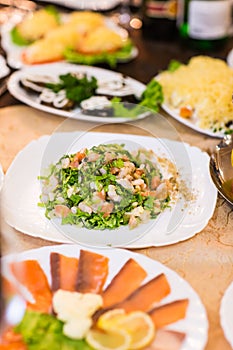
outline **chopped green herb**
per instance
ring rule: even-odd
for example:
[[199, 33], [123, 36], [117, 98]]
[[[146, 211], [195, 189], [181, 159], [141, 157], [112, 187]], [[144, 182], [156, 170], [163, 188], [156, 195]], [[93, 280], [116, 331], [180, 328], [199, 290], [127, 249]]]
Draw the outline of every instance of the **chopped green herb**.
[[84, 77], [79, 79], [74, 75], [70, 73], [66, 73], [68, 74], [61, 75], [59, 76], [60, 82], [58, 83], [48, 83], [47, 82], [46, 87], [52, 90], [56, 93], [60, 91], [61, 90], [65, 89], [66, 93], [66, 97], [70, 100], [75, 102], [79, 104], [81, 102], [86, 99], [90, 98], [95, 92], [98, 86], [97, 85], [97, 79], [94, 77], [89, 78], [85, 75]]

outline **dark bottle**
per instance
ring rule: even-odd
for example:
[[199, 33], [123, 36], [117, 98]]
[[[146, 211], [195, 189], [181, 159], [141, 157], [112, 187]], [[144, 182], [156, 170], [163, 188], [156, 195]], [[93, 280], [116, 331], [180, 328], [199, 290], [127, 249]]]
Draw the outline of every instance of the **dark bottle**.
[[174, 39], [177, 33], [176, 21], [177, 9], [177, 0], [166, 0], [168, 1], [160, 0], [155, 1], [151, 0], [143, 0], [142, 12], [143, 16], [142, 15], [143, 23], [142, 30], [144, 35], [148, 37], [160, 40], [170, 40]]
[[212, 50], [217, 49], [225, 43], [229, 36], [231, 25], [231, 0], [178, 0], [178, 4], [177, 25], [180, 37], [185, 40], [188, 44], [194, 48], [206, 50]]

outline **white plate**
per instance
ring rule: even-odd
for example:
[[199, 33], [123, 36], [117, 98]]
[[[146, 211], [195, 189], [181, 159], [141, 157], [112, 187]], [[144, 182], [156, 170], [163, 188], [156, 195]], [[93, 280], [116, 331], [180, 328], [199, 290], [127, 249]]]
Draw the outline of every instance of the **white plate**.
[[0, 165], [0, 192], [3, 186], [4, 180], [4, 174], [1, 164]]
[[[212, 182], [209, 172], [209, 156], [199, 149], [180, 142], [143, 136], [103, 133], [74, 133], [61, 133], [53, 134], [52, 137], [44, 136], [26, 146], [15, 158], [7, 172], [3, 189], [3, 216], [8, 224], [22, 232], [33, 236], [56, 242], [72, 242], [64, 234], [64, 229], [68, 226], [69, 236], [78, 243], [100, 246], [112, 245], [117, 246], [127, 246], [127, 248], [139, 248], [151, 246], [163, 246], [185, 240], [193, 236], [204, 228], [212, 216], [215, 206], [218, 192]], [[133, 143], [140, 147], [151, 149], [158, 155], [167, 157], [175, 163], [184, 180], [190, 188], [194, 196], [193, 200], [184, 201], [182, 197], [172, 209], [166, 209], [158, 218], [131, 230], [126, 226], [113, 230], [91, 230], [73, 227], [71, 231], [68, 225], [53, 225], [44, 215], [44, 209], [38, 207], [40, 191], [40, 185], [37, 178], [43, 168], [56, 161], [65, 153], [73, 153], [84, 147], [89, 148], [104, 142], [121, 143]]]
[[[146, 117], [149, 114], [148, 110], [134, 118], [112, 117], [98, 117], [89, 115], [85, 115], [80, 112], [80, 108], [76, 108], [71, 111], [66, 111], [44, 105], [39, 103], [37, 94], [34, 95], [25, 90], [20, 84], [20, 79], [26, 75], [30, 74], [35, 75], [48, 75], [54, 77], [56, 77], [61, 74], [65, 74], [69, 72], [84, 72], [91, 76], [95, 76], [99, 80], [116, 80], [122, 78], [122, 74], [101, 68], [79, 65], [64, 63], [51, 63], [53, 64], [39, 65], [25, 68], [12, 74], [8, 82], [8, 90], [13, 96], [22, 102], [30, 106], [43, 111], [65, 117], [100, 123], [119, 123], [141, 119]], [[127, 82], [131, 87], [137, 97], [139, 98], [145, 89], [145, 85], [138, 81], [129, 77], [128, 76]]]
[[230, 344], [233, 350], [233, 281], [229, 286], [225, 292], [221, 302], [220, 309], [220, 321], [226, 338]]
[[6, 76], [10, 73], [10, 69], [9, 68], [6, 64], [6, 62], [3, 56], [1, 54], [0, 57], [0, 79], [5, 77]]
[[[0, 31], [1, 29], [1, 45], [5, 52], [6, 52], [8, 65], [14, 69], [19, 69], [28, 66], [22, 62], [22, 58], [21, 60], [22, 52], [25, 50], [26, 46], [20, 46], [16, 45], [12, 42], [11, 35], [11, 31], [15, 26], [21, 20], [21, 16], [16, 16], [11, 19], [1, 26]], [[105, 21], [107, 26], [115, 31], [124, 38], [124, 39], [128, 37], [128, 32], [124, 29], [116, 24], [111, 18], [106, 17]], [[132, 50], [130, 54], [127, 58], [123, 59], [119, 59], [118, 62], [125, 63], [123, 62], [128, 62], [137, 57], [138, 53], [137, 47], [133, 46]], [[67, 15], [63, 16], [67, 18]]]
[[74, 9], [87, 10], [106, 11], [112, 9], [121, 3], [121, 0], [84, 0], [80, 1], [70, 0], [43, 0], [43, 2], [47, 2]]
[[213, 137], [220, 138], [224, 137], [224, 134], [219, 132], [214, 133], [214, 132], [208, 129], [204, 129], [199, 127], [196, 123], [191, 120], [184, 118], [182, 118], [179, 114], [179, 112], [173, 109], [172, 109], [164, 103], [163, 102], [162, 107], [171, 117], [172, 117], [181, 123], [187, 126], [196, 131], [209, 136]]
[[95, 250], [76, 245], [62, 245], [60, 246], [53, 246], [40, 248], [14, 255], [7, 256], [2, 259], [3, 273], [5, 276], [9, 276], [8, 264], [12, 261], [19, 261], [29, 259], [38, 260], [38, 261], [48, 277], [49, 282], [51, 281], [50, 274], [50, 268], [49, 257], [51, 252], [58, 252], [67, 256], [75, 257], [79, 257], [80, 249], [89, 250], [108, 257], [109, 259], [109, 274], [105, 285], [107, 285], [123, 265], [129, 258], [133, 258], [147, 271], [148, 275], [145, 282], [162, 273], [165, 274], [171, 287], [171, 292], [161, 303], [163, 304], [180, 299], [189, 298], [189, 305], [185, 319], [179, 321], [170, 325], [166, 328], [186, 333], [186, 338], [180, 350], [200, 350], [204, 349], [208, 335], [208, 323], [205, 309], [199, 297], [189, 284], [177, 274], [173, 271], [160, 263], [143, 255], [120, 249], [102, 249]]

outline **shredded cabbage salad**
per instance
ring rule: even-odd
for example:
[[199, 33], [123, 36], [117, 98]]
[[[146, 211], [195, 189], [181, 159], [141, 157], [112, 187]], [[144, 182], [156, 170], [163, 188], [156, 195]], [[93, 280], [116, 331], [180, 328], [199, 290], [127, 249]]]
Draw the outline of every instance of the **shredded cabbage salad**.
[[130, 152], [126, 149], [124, 144], [101, 144], [90, 149], [84, 149], [74, 154], [62, 156], [58, 162], [50, 166], [48, 175], [39, 177], [42, 185], [42, 191], [39, 206], [45, 207], [45, 214], [48, 219], [61, 218], [62, 224], [76, 225], [90, 229], [114, 229], [124, 225], [134, 228], [139, 224], [155, 218], [169, 205], [172, 188], [172, 181], [164, 179], [155, 158], [155, 154], [142, 148], [134, 152]]

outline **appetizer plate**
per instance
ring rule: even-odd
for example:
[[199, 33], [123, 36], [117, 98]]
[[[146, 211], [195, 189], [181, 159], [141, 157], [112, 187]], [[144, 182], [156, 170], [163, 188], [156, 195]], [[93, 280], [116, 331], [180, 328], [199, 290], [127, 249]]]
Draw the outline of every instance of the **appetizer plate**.
[[[8, 90], [13, 96], [22, 102], [30, 106], [43, 111], [65, 117], [81, 120], [103, 123], [119, 123], [141, 119], [145, 118], [150, 113], [147, 111], [134, 118], [114, 117], [100, 117], [82, 114], [78, 107], [70, 111], [63, 110], [45, 105], [40, 103], [37, 94], [33, 94], [27, 91], [21, 86], [20, 81], [22, 78], [28, 75], [45, 75], [53, 77], [71, 72], [86, 73], [90, 76], [95, 76], [100, 81], [116, 81], [122, 79], [122, 75], [123, 74], [100, 68], [66, 63], [51, 63], [53, 64], [39, 65], [25, 68], [12, 74], [8, 82]], [[145, 85], [138, 81], [129, 77], [127, 77], [127, 83], [134, 92], [135, 96], [139, 98], [145, 89]]]
[[[23, 52], [26, 46], [20, 46], [16, 45], [12, 42], [11, 35], [11, 31], [15, 26], [21, 19], [23, 17], [17, 16], [15, 18], [11, 19], [1, 26], [1, 45], [6, 53], [7, 58], [7, 62], [10, 67], [14, 69], [19, 69], [28, 66], [24, 64], [21, 58]], [[114, 21], [109, 18], [106, 18], [106, 22], [107, 26], [115, 31], [125, 39], [128, 37], [128, 32], [124, 29], [116, 24]], [[133, 46], [132, 50], [129, 56], [126, 58], [119, 59], [118, 62], [122, 63], [130, 61], [138, 56], [138, 50], [136, 46]]]
[[220, 307], [220, 321], [226, 338], [230, 344], [233, 349], [233, 331], [232, 333], [233, 325], [233, 302], [232, 304], [233, 296], [233, 281], [228, 287], [223, 296]]
[[179, 112], [175, 110], [170, 108], [169, 106], [164, 103], [161, 105], [165, 112], [175, 119], [181, 123], [194, 130], [198, 132], [209, 136], [218, 138], [222, 138], [224, 135], [223, 133], [217, 132], [215, 133], [208, 129], [204, 129], [199, 127], [195, 122], [195, 121], [187, 119], [188, 118], [182, 118], [179, 114]]
[[186, 333], [186, 337], [180, 350], [200, 350], [204, 349], [208, 335], [208, 323], [205, 309], [198, 295], [187, 282], [176, 273], [162, 264], [143, 255], [120, 249], [97, 249], [99, 250], [88, 249], [85, 247], [77, 245], [61, 245], [59, 246], [52, 246], [31, 250], [15, 255], [10, 255], [2, 258], [2, 263], [3, 273], [6, 277], [11, 278], [8, 266], [13, 261], [19, 261], [31, 259], [37, 260], [47, 275], [49, 282], [51, 281], [50, 270], [50, 253], [55, 252], [72, 257], [79, 257], [80, 251], [81, 249], [91, 251], [105, 256], [109, 258], [109, 274], [106, 282], [106, 286], [129, 258], [131, 258], [138, 262], [146, 271], [148, 275], [145, 280], [148, 281], [159, 274], [164, 273], [171, 287], [171, 293], [162, 302], [163, 304], [171, 302], [176, 300], [189, 298], [189, 304], [185, 319], [181, 320], [170, 325], [165, 328]]
[[[26, 234], [52, 241], [65, 243], [74, 241], [83, 244], [95, 246], [124, 246], [128, 248], [139, 248], [151, 246], [163, 246], [176, 243], [187, 239], [199, 232], [206, 226], [214, 211], [217, 197], [217, 191], [211, 180], [209, 172], [209, 156], [199, 149], [180, 142], [143, 136], [102, 133], [58, 133], [51, 136], [44, 136], [28, 144], [15, 158], [6, 174], [3, 190], [3, 203], [2, 210], [3, 216], [9, 225]], [[131, 143], [136, 144], [138, 148], [152, 149], [159, 156], [168, 158], [175, 164], [181, 176], [186, 194], [180, 196], [176, 203], [160, 214], [156, 220], [151, 220], [147, 223], [130, 230], [127, 225], [113, 230], [89, 230], [67, 225], [56, 225], [45, 217], [43, 208], [38, 207], [39, 198], [41, 191], [38, 176], [48, 165], [59, 160], [62, 155], [74, 153], [85, 147], [89, 148], [102, 143]]]

